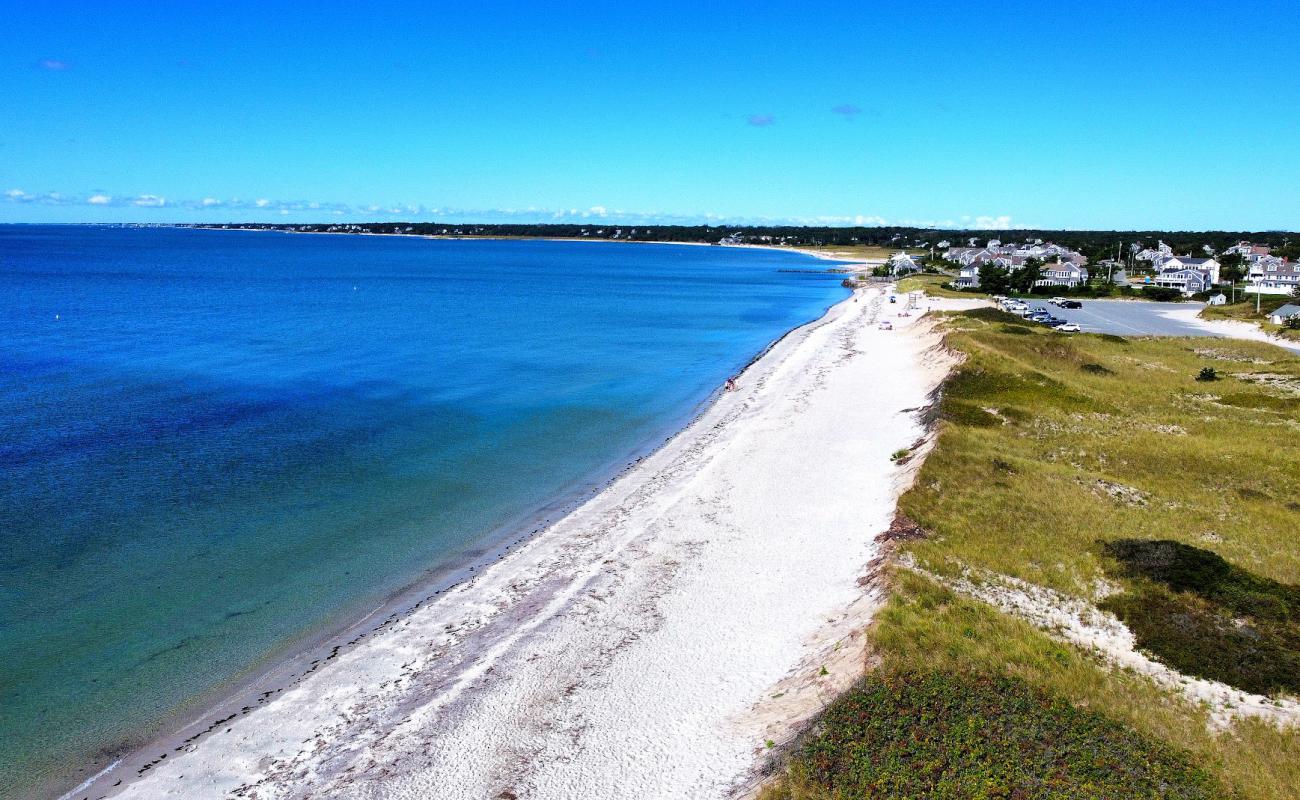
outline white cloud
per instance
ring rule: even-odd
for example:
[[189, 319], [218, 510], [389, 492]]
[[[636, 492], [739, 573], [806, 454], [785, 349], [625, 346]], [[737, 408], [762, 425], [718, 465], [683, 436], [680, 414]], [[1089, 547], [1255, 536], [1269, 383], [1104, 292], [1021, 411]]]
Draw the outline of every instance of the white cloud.
[[888, 226], [1000, 230], [1034, 227], [1015, 223], [1010, 215], [962, 215], [955, 221], [951, 218], [924, 220], [905, 218], [890, 219], [878, 214], [860, 213], [837, 215], [796, 216], [729, 215], [716, 213], [675, 213], [627, 211], [603, 205], [549, 209], [534, 206], [494, 208], [459, 208], [416, 204], [396, 205], [359, 205], [307, 200], [283, 201], [263, 197], [252, 201], [235, 199], [223, 200], [209, 196], [189, 200], [169, 201], [158, 195], [116, 196], [100, 192], [87, 195], [65, 195], [55, 192], [36, 195], [14, 187], [0, 195], [0, 201], [43, 205], [125, 207], [160, 209], [187, 209], [200, 211], [261, 212], [285, 216], [292, 212], [306, 212], [301, 216], [309, 221], [318, 215], [372, 217], [376, 215], [460, 224], [506, 222], [534, 223], [569, 220], [593, 220], [618, 225], [692, 225], [705, 224], [735, 226], [784, 225], [878, 227]]
[[1008, 230], [1012, 228], [1012, 219], [1010, 215], [992, 216], [986, 216], [982, 215], [976, 217], [973, 226], [975, 229], [986, 230]]

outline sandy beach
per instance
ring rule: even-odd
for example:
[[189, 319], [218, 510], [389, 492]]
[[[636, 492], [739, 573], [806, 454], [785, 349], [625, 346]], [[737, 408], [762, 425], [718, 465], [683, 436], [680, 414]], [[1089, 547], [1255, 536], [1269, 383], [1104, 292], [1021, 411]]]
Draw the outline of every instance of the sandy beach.
[[1234, 320], [1208, 320], [1199, 316], [1200, 307], [1165, 312], [1164, 316], [1207, 331], [1218, 336], [1255, 341], [1275, 345], [1300, 354], [1300, 342], [1269, 334], [1257, 325], [1250, 322]]
[[[595, 497], [505, 557], [313, 669], [307, 677], [183, 746], [124, 762], [75, 797], [652, 798], [727, 797], [752, 787], [768, 752], [861, 673], [865, 655], [861, 633], [881, 599], [872, 573], [881, 534], [920, 459], [896, 465], [890, 455], [924, 439], [922, 411], [951, 364], [927, 321], [874, 290], [861, 291], [779, 342], [689, 427]], [[979, 302], [930, 300], [933, 308], [966, 307]]]

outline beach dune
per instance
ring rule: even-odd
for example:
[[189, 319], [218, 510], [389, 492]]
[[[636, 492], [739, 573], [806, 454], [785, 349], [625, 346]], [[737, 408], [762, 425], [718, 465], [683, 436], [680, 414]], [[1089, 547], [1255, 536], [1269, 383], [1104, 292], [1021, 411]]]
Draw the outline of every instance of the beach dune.
[[779, 342], [687, 429], [575, 511], [465, 582], [394, 621], [266, 703], [160, 761], [140, 776], [109, 773], [89, 796], [113, 792], [123, 797], [392, 798], [705, 798], [732, 796], [752, 786], [768, 752], [861, 672], [864, 656], [862, 630], [880, 600], [871, 567], [897, 498], [917, 464], [896, 464], [890, 455], [925, 436], [921, 410], [951, 364], [923, 317], [900, 317], [879, 289], [861, 291]]

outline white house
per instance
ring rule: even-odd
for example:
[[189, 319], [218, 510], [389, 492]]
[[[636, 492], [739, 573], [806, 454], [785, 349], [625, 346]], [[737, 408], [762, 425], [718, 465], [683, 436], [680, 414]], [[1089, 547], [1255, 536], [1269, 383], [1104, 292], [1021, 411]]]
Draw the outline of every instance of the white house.
[[1072, 288], [1087, 283], [1089, 275], [1088, 270], [1075, 264], [1067, 262], [1045, 264], [1042, 269], [1042, 278], [1035, 282], [1035, 286], [1062, 286]]
[[1157, 269], [1161, 272], [1189, 269], [1205, 272], [1211, 284], [1218, 283], [1220, 275], [1220, 264], [1216, 259], [1205, 257], [1175, 256], [1168, 256], [1153, 262]]
[[1290, 318], [1296, 316], [1300, 316], [1300, 305], [1294, 304], [1286, 304], [1271, 312], [1268, 318], [1271, 323], [1279, 325], [1283, 324]]
[[1300, 287], [1300, 263], [1280, 260], [1271, 257], [1267, 260], [1262, 260], [1250, 266], [1247, 276], [1250, 285], [1245, 290], [1267, 294], [1290, 294]]
[[957, 279], [953, 282], [955, 287], [960, 288], [975, 288], [980, 285], [979, 274], [980, 264], [972, 264], [960, 267]]
[[899, 252], [890, 257], [889, 264], [891, 275], [898, 276], [921, 271], [921, 267], [915, 262], [911, 256], [903, 252]]
[[1221, 292], [1209, 297], [1207, 301], [1209, 305], [1217, 306], [1226, 304], [1228, 299], [1226, 295]]

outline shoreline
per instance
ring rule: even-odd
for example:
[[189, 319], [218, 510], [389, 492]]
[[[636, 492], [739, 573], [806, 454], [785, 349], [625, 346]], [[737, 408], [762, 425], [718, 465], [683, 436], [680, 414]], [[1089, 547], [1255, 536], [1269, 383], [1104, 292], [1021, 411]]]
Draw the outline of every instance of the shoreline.
[[[475, 579], [477, 573], [504, 560], [520, 547], [604, 492], [699, 421], [724, 393], [721, 384], [665, 428], [667, 435], [654, 435], [630, 453], [583, 479], [548, 503], [492, 530], [445, 563], [429, 568], [418, 578], [389, 594], [374, 608], [359, 616], [345, 616], [327, 621], [252, 667], [247, 673], [190, 700], [185, 708], [165, 717], [157, 732], [142, 737], [142, 742], [106, 749], [78, 775], [37, 788], [56, 800], [89, 800], [125, 790], [140, 775], [132, 774], [143, 767], [159, 764], [183, 749], [203, 740], [221, 725], [247, 715], [310, 677], [314, 672], [442, 596]], [[852, 294], [822, 309], [818, 317], [779, 334], [743, 364], [737, 374], [743, 374], [791, 335], [823, 318], [831, 309], [851, 298]], [[357, 233], [353, 235], [412, 235]], [[72, 780], [81, 782], [69, 789]]]
[[700, 247], [721, 247], [729, 249], [756, 249], [799, 253], [820, 260], [832, 261], [846, 266], [861, 267], [871, 267], [870, 263], [863, 260], [849, 259], [802, 247], [762, 244], [743, 244], [723, 245], [705, 242], [564, 237], [501, 236], [450, 235], [403, 233], [375, 233], [364, 231], [306, 231], [276, 228], [226, 228], [197, 225], [178, 225], [174, 227], [192, 230], [265, 232], [307, 235], [330, 235], [392, 237], [453, 241], [541, 241], [657, 245], [674, 245]]
[[[870, 353], [898, 368], [915, 367], [904, 382], [910, 385], [909, 402], [920, 396], [917, 407], [893, 408], [893, 412], [915, 412], [947, 369], [918, 363], [925, 346], [928, 324], [916, 325], [917, 318], [901, 323], [897, 335], [878, 331], [869, 321], [851, 328], [846, 319], [862, 321], [869, 305], [879, 312], [884, 294], [868, 289], [838, 303], [820, 319], [793, 330], [772, 345], [741, 374], [740, 392], [719, 394], [689, 426], [559, 522], [523, 542], [508, 558], [493, 562], [468, 580], [404, 617], [382, 623], [374, 636], [341, 654], [310, 679], [251, 712], [259, 724], [232, 718], [226, 730], [185, 746], [167, 761], [157, 761], [139, 781], [127, 762], [82, 791], [88, 796], [125, 794], [145, 797], [230, 792], [252, 775], [261, 774], [261, 787], [291, 796], [300, 791], [328, 795], [351, 785], [352, 778], [335, 769], [366, 741], [422, 739], [413, 719], [446, 713], [447, 721], [438, 720], [438, 741], [451, 734], [443, 729], [467, 712], [476, 693], [494, 691], [490, 677], [500, 660], [517, 660], [520, 641], [535, 637], [539, 626], [568, 626], [568, 635], [582, 640], [572, 649], [581, 654], [586, 630], [569, 619], [576, 605], [584, 605], [591, 582], [606, 580], [607, 560], [592, 561], [582, 549], [609, 544], [616, 559], [628, 557], [629, 549], [654, 548], [642, 528], [618, 528], [629, 515], [658, 513], [674, 498], [662, 496], [682, 472], [727, 459], [727, 450], [741, 440], [754, 447], [753, 424], [771, 424], [771, 419], [754, 421], [754, 405], [811, 402], [808, 396], [787, 397], [781, 389], [800, 388], [818, 394], [817, 382], [834, 373], [871, 386], [870, 371], [850, 371], [849, 364], [862, 364], [862, 351], [848, 345], [854, 336], [884, 348]], [[876, 553], [873, 526], [883, 531], [909, 467], [894, 466], [886, 457], [902, 437], [905, 445], [914, 442], [919, 423], [909, 417], [905, 423], [890, 424], [880, 432], [891, 434], [893, 441], [873, 441], [866, 435], [853, 445], [877, 452], [863, 468], [880, 480], [868, 490], [877, 500], [864, 507], [834, 508], [839, 525], [847, 522], [864, 531], [860, 541], [812, 543], [855, 554], [852, 565], [830, 557], [812, 563], [835, 570], [840, 579], [830, 603], [825, 595], [818, 613], [792, 615], [815, 641], [823, 611], [835, 611], [841, 625], [850, 617], [838, 611], [854, 605], [869, 617], [875, 606], [858, 581]], [[786, 657], [798, 662], [819, 651], [800, 636], [792, 653], [775, 647], [762, 652], [769, 662], [766, 678], [756, 680], [767, 688], [767, 678], [808, 683], [818, 699], [834, 688], [831, 683], [855, 680], [863, 667], [861, 658], [848, 656], [855, 648], [834, 649], [840, 655], [833, 672], [799, 678]], [[316, 741], [338, 744], [345, 750], [314, 761], [307, 786], [276, 767], [276, 757], [285, 757], [287, 746], [302, 743], [304, 732], [351, 724], [365, 729], [345, 735], [317, 736]], [[654, 632], [655, 618], [641, 619], [641, 600], [619, 609], [630, 628], [627, 648]], [[667, 596], [711, 591], [705, 584], [674, 585], [671, 576], [662, 575], [667, 584], [648, 587], [651, 607]], [[677, 565], [621, 570], [624, 583], [653, 584], [661, 570], [678, 571], [686, 562], [675, 558]], [[836, 440], [842, 419], [823, 408], [818, 414], [807, 414], [820, 433]], [[748, 709], [748, 700], [737, 719], [753, 712], [764, 731], [773, 726], [770, 709]], [[673, 620], [690, 622], [685, 635], [709, 615], [706, 603], [684, 618], [677, 614]], [[499, 728], [480, 721], [474, 725], [454, 728], [460, 734], [490, 735]], [[413, 780], [400, 760], [380, 770], [385, 780], [394, 778], [393, 770]], [[719, 553], [719, 576], [738, 567], [729, 553]], [[708, 488], [708, 476], [690, 473], [690, 488]], [[811, 377], [790, 364], [795, 359], [808, 360], [815, 370]], [[588, 653], [588, 658], [607, 659], [610, 670], [622, 647], [609, 654]], [[746, 743], [739, 757], [753, 766], [758, 757]], [[845, 502], [838, 487], [824, 487], [819, 475], [815, 490], [831, 490], [836, 501]], [[638, 657], [660, 658], [664, 651], [639, 648]], [[800, 714], [814, 713], [820, 701], [801, 705]], [[753, 635], [780, 635], [784, 631], [759, 628]], [[331, 788], [316, 783], [327, 778], [345, 782]], [[549, 635], [529, 644], [545, 648], [552, 639]], [[518, 663], [519, 670], [536, 669], [526, 657]], [[706, 722], [731, 727], [742, 723], [712, 719]], [[690, 515], [691, 524], [708, 527], [708, 521]], [[421, 683], [418, 689], [397, 689], [398, 684]], [[358, 707], [354, 705], [360, 692], [370, 696]], [[639, 704], [616, 704], [614, 708], [639, 709]], [[376, 745], [378, 754], [388, 757], [394, 752]], [[734, 740], [729, 765], [737, 764]], [[346, 719], [339, 721], [336, 711], [343, 706]], [[636, 687], [617, 683], [621, 690], [636, 691]], [[664, 692], [665, 697], [680, 689], [676, 684]], [[702, 735], [717, 732], [706, 724]], [[647, 504], [623, 507], [639, 499]], [[533, 697], [537, 692], [534, 686], [524, 696]], [[779, 507], [785, 514], [801, 510]], [[719, 775], [730, 768], [719, 763]], [[789, 711], [776, 715], [789, 721]], [[576, 689], [563, 698], [582, 694]], [[745, 778], [733, 773], [728, 780]], [[543, 744], [553, 738], [542, 734]], [[555, 712], [548, 704], [544, 714]], [[751, 498], [758, 507], [762, 498]]]

